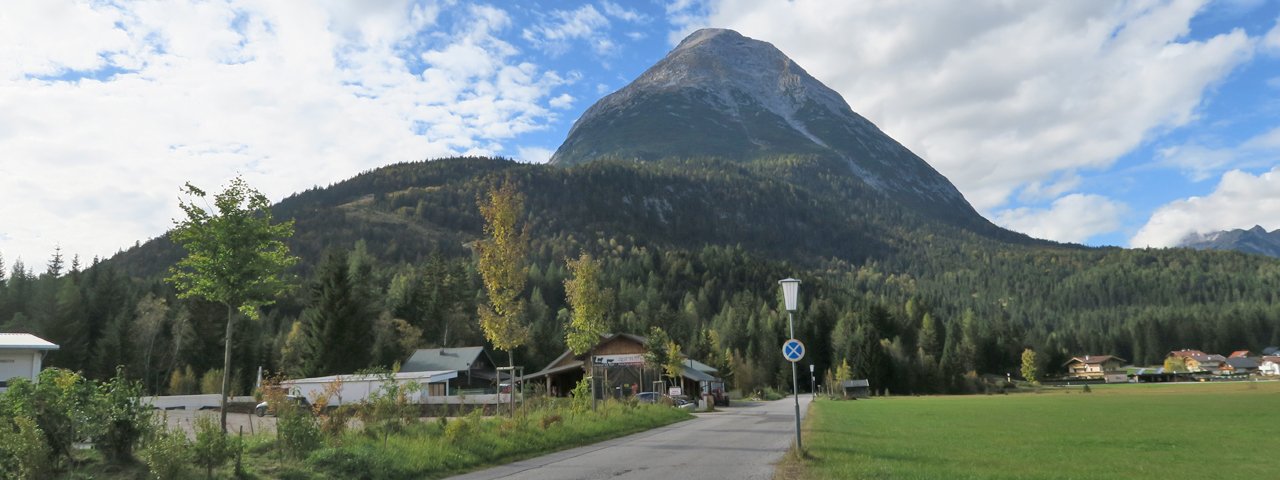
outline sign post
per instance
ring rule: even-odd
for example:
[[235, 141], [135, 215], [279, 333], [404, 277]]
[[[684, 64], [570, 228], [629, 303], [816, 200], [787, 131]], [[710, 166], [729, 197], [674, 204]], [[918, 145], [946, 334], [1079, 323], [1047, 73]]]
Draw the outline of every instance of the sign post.
[[791, 367], [793, 379], [793, 394], [795, 413], [796, 444], [798, 452], [802, 453], [803, 449], [801, 436], [800, 413], [798, 402], [798, 384], [796, 363], [804, 357], [805, 349], [804, 344], [795, 338], [793, 320], [793, 313], [798, 309], [798, 289], [800, 281], [793, 278], [789, 278], [778, 281], [783, 290], [784, 306], [788, 313], [789, 338], [783, 345], [783, 352], [784, 358], [791, 362]]

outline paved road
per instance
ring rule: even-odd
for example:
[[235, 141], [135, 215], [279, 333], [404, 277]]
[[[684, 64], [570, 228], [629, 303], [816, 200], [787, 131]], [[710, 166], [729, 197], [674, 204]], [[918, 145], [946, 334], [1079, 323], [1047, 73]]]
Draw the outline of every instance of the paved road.
[[[773, 478], [774, 466], [794, 441], [794, 405], [791, 397], [783, 400], [727, 409], [718, 412], [699, 414], [699, 418], [617, 439], [564, 451], [471, 473], [453, 478], [469, 480], [492, 479], [532, 479], [561, 480], [678, 478], [683, 480], [712, 479], [756, 479], [767, 480]], [[807, 410], [810, 397], [802, 394], [800, 404], [802, 413]]]

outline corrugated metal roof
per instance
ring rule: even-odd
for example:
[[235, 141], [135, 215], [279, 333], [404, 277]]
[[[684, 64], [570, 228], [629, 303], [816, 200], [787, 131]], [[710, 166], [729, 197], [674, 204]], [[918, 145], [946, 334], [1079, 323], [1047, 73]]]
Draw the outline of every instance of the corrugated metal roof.
[[22, 349], [45, 350], [58, 350], [59, 346], [34, 335], [26, 333], [0, 333], [0, 349]]
[[686, 365], [682, 369], [682, 376], [689, 379], [700, 382], [704, 381], [708, 382], [715, 381], [716, 378], [706, 373], [690, 367]]
[[480, 355], [484, 354], [483, 347], [475, 347], [440, 348], [432, 349], [417, 349], [401, 367], [401, 372], [446, 371], [469, 371]]

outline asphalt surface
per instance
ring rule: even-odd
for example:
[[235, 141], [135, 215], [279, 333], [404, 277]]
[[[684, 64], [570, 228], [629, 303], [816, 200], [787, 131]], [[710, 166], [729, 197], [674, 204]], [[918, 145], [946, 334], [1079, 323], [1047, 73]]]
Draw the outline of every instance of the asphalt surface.
[[[713, 479], [773, 479], [774, 467], [794, 441], [795, 427], [793, 398], [727, 408], [718, 412], [700, 413], [696, 419], [624, 437], [470, 473], [452, 478], [469, 480], [492, 479], [531, 479], [562, 480], [678, 478], [684, 480]], [[802, 415], [807, 410], [810, 395], [802, 395], [799, 402]]]

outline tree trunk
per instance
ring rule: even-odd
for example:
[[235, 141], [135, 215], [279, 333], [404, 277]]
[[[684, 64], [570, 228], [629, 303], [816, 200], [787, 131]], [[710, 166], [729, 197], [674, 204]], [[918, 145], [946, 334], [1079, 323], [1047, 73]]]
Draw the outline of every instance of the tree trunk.
[[[509, 379], [508, 381], [509, 387], [510, 416], [514, 417], [515, 407], [514, 394], [515, 390], [514, 385], [514, 368], [513, 349], [508, 351], [508, 368]], [[501, 388], [501, 379], [499, 374], [499, 393]]]
[[227, 434], [227, 403], [229, 388], [229, 378], [230, 370], [231, 350], [233, 310], [230, 304], [227, 304], [227, 321], [225, 339], [224, 353], [223, 376], [222, 380], [220, 409], [221, 425], [223, 433]]

